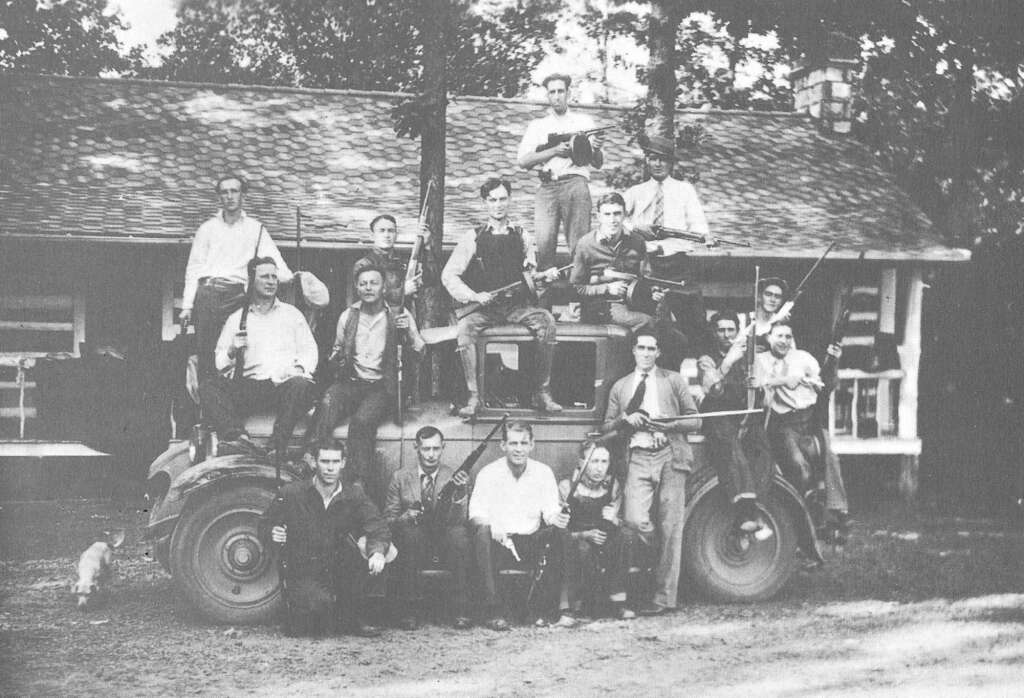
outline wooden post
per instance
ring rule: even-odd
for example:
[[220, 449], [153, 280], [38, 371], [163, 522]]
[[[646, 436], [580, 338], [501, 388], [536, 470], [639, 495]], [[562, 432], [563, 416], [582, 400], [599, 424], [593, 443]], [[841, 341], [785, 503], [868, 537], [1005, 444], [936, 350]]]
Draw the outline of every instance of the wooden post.
[[[923, 306], [923, 292], [924, 286], [921, 268], [916, 267], [908, 273], [905, 290], [907, 300], [903, 342], [898, 348], [901, 365], [904, 375], [901, 385], [898, 412], [899, 419], [898, 436], [903, 439], [914, 439], [918, 438], [917, 427], [918, 393], [919, 368], [921, 349], [921, 321]], [[907, 455], [902, 458], [899, 483], [900, 494], [906, 499], [912, 499], [916, 494], [918, 487], [918, 455]]]

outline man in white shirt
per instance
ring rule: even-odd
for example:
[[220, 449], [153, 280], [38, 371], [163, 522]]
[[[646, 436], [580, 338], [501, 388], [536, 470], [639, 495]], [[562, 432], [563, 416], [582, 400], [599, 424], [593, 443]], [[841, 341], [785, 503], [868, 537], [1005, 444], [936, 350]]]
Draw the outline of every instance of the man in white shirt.
[[[531, 121], [518, 148], [518, 165], [528, 170], [539, 167], [540, 185], [536, 193], [534, 230], [537, 238], [539, 268], [546, 269], [554, 264], [559, 229], [563, 227], [570, 254], [579, 238], [590, 231], [591, 201], [589, 186], [590, 173], [588, 165], [574, 165], [571, 158], [572, 150], [571, 142], [567, 140], [547, 147], [548, 137], [553, 134], [575, 133], [594, 129], [594, 122], [588, 115], [571, 110], [568, 106], [571, 77], [561, 74], [551, 74], [543, 80], [550, 109], [544, 117]], [[589, 137], [592, 150], [591, 164], [598, 169], [603, 165], [602, 134], [594, 134]]]
[[226, 318], [243, 305], [246, 297], [247, 265], [254, 257], [270, 257], [277, 266], [278, 282], [289, 282], [293, 276], [272, 239], [260, 222], [246, 214], [243, 208], [247, 182], [241, 176], [230, 174], [221, 177], [215, 186], [221, 207], [217, 214], [202, 224], [196, 232], [187, 262], [180, 320], [184, 327], [191, 322], [195, 327], [200, 379], [214, 375], [214, 347]]
[[[510, 627], [500, 606], [497, 584], [499, 568], [512, 567], [521, 562], [534, 568], [545, 563], [553, 569], [560, 569], [564, 534], [569, 522], [569, 515], [562, 510], [557, 483], [550, 467], [529, 457], [534, 447], [532, 427], [525, 421], [512, 421], [505, 425], [501, 447], [504, 457], [483, 467], [477, 475], [469, 504], [468, 514], [471, 524], [476, 526], [474, 549], [483, 587], [483, 599], [489, 616], [488, 627], [497, 631], [506, 630]], [[545, 574], [543, 580], [548, 582], [538, 598], [551, 599], [553, 574]]]
[[374, 447], [377, 428], [391, 409], [397, 406], [398, 386], [398, 346], [407, 344], [418, 354], [426, 346], [408, 309], [391, 310], [384, 301], [385, 273], [380, 267], [366, 266], [358, 271], [356, 286], [360, 301], [343, 311], [339, 317], [331, 361], [336, 362], [336, 378], [322, 397], [315, 421], [314, 437], [320, 445], [332, 442], [334, 429], [343, 418], [351, 414], [347, 441], [350, 457], [350, 476], [361, 482], [374, 502], [383, 502], [386, 485], [382, 468], [374, 467]]
[[812, 463], [800, 445], [809, 438], [819, 435], [827, 513], [826, 527], [835, 526], [837, 537], [845, 539], [848, 526], [848, 504], [838, 459], [832, 451], [827, 434], [818, 434], [819, 426], [815, 423], [814, 414], [819, 392], [824, 388], [818, 361], [808, 352], [795, 348], [792, 329], [788, 321], [780, 321], [773, 324], [768, 335], [769, 351], [756, 354], [753, 375], [750, 384], [765, 391], [765, 404], [769, 411], [767, 431], [773, 454], [785, 476], [804, 492], [813, 489], [817, 480]]
[[[244, 415], [276, 405], [277, 411], [272, 440], [276, 458], [283, 460], [295, 425], [305, 413], [312, 398], [313, 378], [319, 359], [317, 344], [304, 317], [295, 307], [276, 299], [278, 284], [277, 265], [273, 257], [254, 258], [249, 264], [252, 296], [244, 330], [240, 329], [243, 309], [236, 310], [225, 322], [215, 349], [215, 366], [222, 373], [200, 383], [200, 392], [205, 419], [214, 427], [221, 442], [221, 452], [256, 451], [244, 428]], [[234, 375], [240, 356], [242, 367], [241, 376]]]
[[[625, 229], [630, 232], [636, 231], [648, 240], [656, 239], [658, 227], [668, 227], [708, 237], [709, 229], [697, 192], [690, 183], [672, 177], [671, 172], [678, 158], [672, 139], [656, 136], [643, 136], [641, 143], [650, 179], [640, 184], [631, 187], [624, 193], [626, 218], [624, 222]], [[660, 243], [663, 255], [690, 251], [694, 244], [677, 238], [668, 238]]]

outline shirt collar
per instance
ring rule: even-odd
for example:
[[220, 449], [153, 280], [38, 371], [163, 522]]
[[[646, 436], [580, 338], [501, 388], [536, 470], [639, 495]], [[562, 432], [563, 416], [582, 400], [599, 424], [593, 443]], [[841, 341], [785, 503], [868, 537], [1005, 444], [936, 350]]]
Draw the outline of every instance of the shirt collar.
[[[217, 215], [221, 222], [226, 225], [233, 225], [228, 223], [225, 218], [223, 209], [219, 209]], [[240, 213], [238, 221], [236, 221], [236, 224], [239, 224], [243, 222], [248, 218], [246, 213], [244, 209]]]
[[417, 467], [421, 481], [424, 475], [429, 476], [432, 480], [436, 480], [437, 475], [440, 469], [440, 466], [434, 469], [432, 473], [429, 473], [422, 468], [419, 464]]

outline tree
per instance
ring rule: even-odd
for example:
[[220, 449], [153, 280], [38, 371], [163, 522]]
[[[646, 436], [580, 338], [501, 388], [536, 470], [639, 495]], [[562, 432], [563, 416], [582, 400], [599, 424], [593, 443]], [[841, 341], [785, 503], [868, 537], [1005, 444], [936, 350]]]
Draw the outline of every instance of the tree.
[[116, 32], [125, 28], [119, 13], [111, 11], [106, 0], [59, 0], [49, 3], [43, 3], [36, 0], [0, 0], [0, 70], [79, 76], [95, 76], [105, 73], [122, 71], [129, 66], [130, 60], [124, 53]]

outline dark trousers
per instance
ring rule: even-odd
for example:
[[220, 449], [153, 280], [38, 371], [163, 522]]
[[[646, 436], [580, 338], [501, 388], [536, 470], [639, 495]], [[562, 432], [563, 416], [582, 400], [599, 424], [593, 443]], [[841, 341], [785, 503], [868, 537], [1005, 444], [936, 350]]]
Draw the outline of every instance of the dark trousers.
[[[718, 417], [704, 420], [704, 433], [707, 438], [709, 457], [717, 473], [719, 482], [732, 502], [760, 497], [766, 492], [772, 471], [772, 461], [764, 439], [763, 426], [759, 423], [751, 423], [747, 429], [741, 429], [743, 417]], [[749, 415], [750, 422], [759, 422], [764, 418], [759, 414]]]
[[459, 524], [446, 527], [441, 531], [437, 531], [423, 524], [403, 521], [392, 525], [394, 541], [399, 553], [395, 561], [397, 578], [397, 596], [407, 609], [413, 610], [422, 602], [422, 595], [419, 572], [433, 565], [435, 555], [444, 567], [453, 574], [453, 611], [456, 616], [467, 616], [469, 607], [468, 581], [471, 557], [471, 547], [469, 533], [465, 525]]
[[561, 608], [575, 611], [579, 610], [584, 600], [598, 601], [603, 596], [614, 602], [624, 602], [626, 598], [626, 580], [630, 561], [627, 555], [626, 538], [620, 528], [611, 528], [604, 545], [598, 546], [580, 537], [569, 535], [565, 549], [563, 569]]
[[214, 357], [215, 349], [220, 333], [227, 318], [244, 304], [246, 297], [244, 284], [217, 278], [202, 278], [198, 284], [192, 311], [192, 321], [195, 328], [199, 378], [201, 382], [217, 374]]
[[562, 563], [564, 540], [567, 534], [564, 530], [546, 527], [531, 535], [512, 535], [511, 539], [521, 559], [518, 563], [510, 551], [492, 540], [490, 526], [477, 526], [474, 538], [474, 554], [482, 586], [482, 599], [487, 613], [492, 615], [502, 612], [498, 586], [499, 571], [503, 569], [515, 569], [536, 570], [542, 554], [546, 552], [546, 564], [544, 572], [532, 599], [532, 612], [548, 612], [553, 604], [554, 596]]
[[315, 565], [293, 572], [284, 570], [285, 628], [289, 634], [312, 634], [325, 633], [335, 629], [345, 630], [354, 627], [361, 620], [359, 611], [363, 607], [368, 576], [367, 563], [355, 549], [344, 544], [337, 562], [324, 569]]
[[334, 429], [342, 419], [350, 415], [347, 443], [347, 463], [346, 472], [350, 479], [358, 479], [362, 481], [371, 499], [376, 502], [382, 502], [385, 483], [381, 482], [383, 475], [374, 468], [374, 448], [377, 428], [384, 421], [391, 403], [391, 399], [384, 387], [383, 381], [369, 382], [356, 378], [336, 382], [328, 388], [321, 399], [317, 414], [314, 438], [319, 445], [328, 445], [332, 443]]
[[813, 407], [782, 414], [772, 411], [769, 419], [768, 436], [774, 454], [785, 477], [805, 491], [815, 486], [817, 478], [813, 465], [805, 454], [805, 446], [809, 440], [818, 437], [821, 451], [822, 473], [826, 496], [827, 509], [846, 512], [848, 505], [838, 457], [832, 451], [829, 437], [815, 424]]
[[243, 378], [235, 380], [215, 374], [199, 385], [204, 417], [207, 423], [213, 426], [221, 439], [229, 440], [238, 438], [244, 431], [244, 418], [252, 413], [270, 406], [276, 407], [277, 416], [274, 424], [272, 440], [273, 447], [280, 451], [286, 448], [297, 423], [305, 415], [313, 396], [314, 385], [311, 380], [301, 377], [293, 377], [278, 386], [268, 380], [260, 381]]

